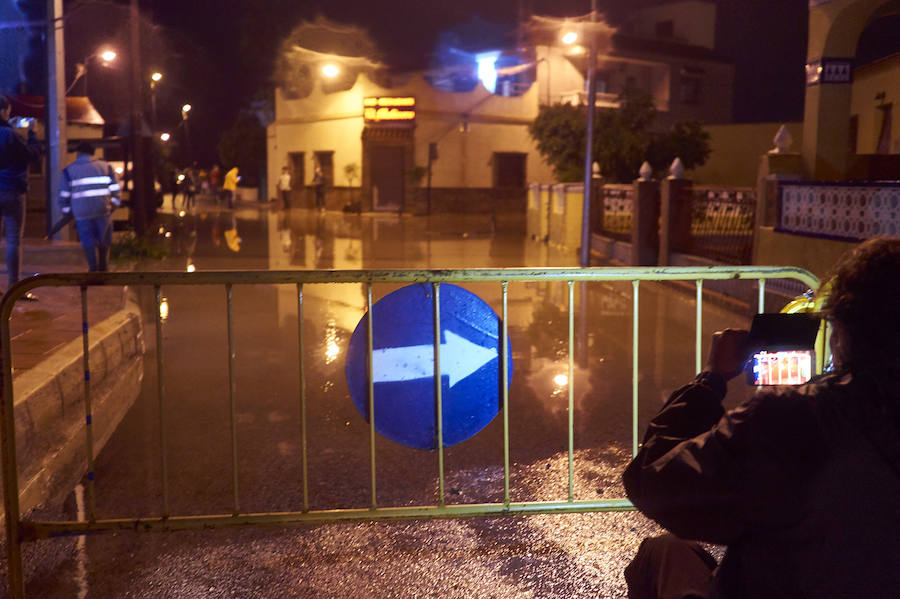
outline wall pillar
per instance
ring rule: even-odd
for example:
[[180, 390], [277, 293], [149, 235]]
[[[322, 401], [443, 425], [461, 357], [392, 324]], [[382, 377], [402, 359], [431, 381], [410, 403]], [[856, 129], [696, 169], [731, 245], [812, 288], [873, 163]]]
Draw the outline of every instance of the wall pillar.
[[658, 224], [660, 213], [660, 205], [659, 182], [642, 174], [642, 178], [636, 180], [633, 184], [633, 196], [631, 244], [631, 266], [655, 266], [659, 251], [659, 237]]
[[672, 176], [661, 182], [660, 203], [658, 266], [671, 266], [670, 256], [672, 252], [685, 250], [688, 246], [690, 236], [693, 204], [691, 192], [692, 188], [692, 181]]

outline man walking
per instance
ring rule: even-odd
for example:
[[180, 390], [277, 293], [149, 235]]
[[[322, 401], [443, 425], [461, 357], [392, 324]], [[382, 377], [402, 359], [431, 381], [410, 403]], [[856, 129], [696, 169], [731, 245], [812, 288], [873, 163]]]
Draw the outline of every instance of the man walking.
[[93, 158], [94, 148], [89, 142], [80, 142], [76, 148], [77, 158], [63, 170], [60, 194], [60, 206], [63, 214], [71, 214], [74, 218], [77, 231], [86, 256], [90, 271], [108, 271], [108, 255], [112, 234], [111, 207], [120, 205], [119, 193], [120, 189], [113, 168], [104, 161]]
[[284, 165], [278, 183], [278, 190], [282, 200], [284, 209], [290, 209], [291, 176], [288, 167]]
[[[29, 123], [26, 143], [13, 129], [8, 122], [11, 114], [11, 102], [4, 96], [0, 96], [0, 215], [5, 229], [6, 247], [5, 256], [8, 274], [9, 288], [19, 280], [22, 255], [20, 243], [24, 227], [29, 164], [40, 156], [40, 145]], [[28, 293], [21, 297], [27, 300], [37, 300], [35, 295]]]

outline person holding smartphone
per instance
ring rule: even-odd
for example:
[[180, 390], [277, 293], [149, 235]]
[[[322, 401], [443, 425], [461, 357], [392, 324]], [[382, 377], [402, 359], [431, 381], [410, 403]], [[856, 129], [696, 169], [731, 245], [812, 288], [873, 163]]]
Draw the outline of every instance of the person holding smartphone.
[[[9, 123], [12, 107], [8, 98], [0, 95], [0, 214], [5, 232], [6, 249], [5, 254], [8, 276], [8, 288], [19, 280], [22, 260], [21, 239], [24, 230], [26, 207], [26, 196], [28, 185], [28, 168], [30, 163], [40, 157], [41, 148], [32, 128], [33, 120], [28, 123], [26, 139], [22, 139]], [[26, 300], [37, 300], [36, 296], [30, 292], [21, 297]]]
[[[727, 330], [715, 333], [705, 369], [691, 382], [675, 392], [649, 426], [640, 450], [623, 475], [626, 492], [636, 507], [671, 533], [645, 540], [625, 572], [630, 599], [657, 598], [831, 597], [863, 598], [896, 596], [900, 584], [900, 374], [900, 239], [876, 239], [862, 243], [837, 264], [823, 311], [832, 328], [833, 372], [802, 385], [763, 387], [747, 402], [728, 412], [721, 407], [729, 381], [740, 373], [750, 353], [747, 331]], [[720, 564], [697, 541], [727, 546]]]

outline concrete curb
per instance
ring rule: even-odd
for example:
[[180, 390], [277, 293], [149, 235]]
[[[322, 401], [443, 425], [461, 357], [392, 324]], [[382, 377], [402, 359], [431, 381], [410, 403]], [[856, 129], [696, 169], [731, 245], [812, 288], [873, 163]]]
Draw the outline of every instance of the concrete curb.
[[[82, 353], [83, 341], [80, 337], [68, 343], [34, 368], [14, 379], [16, 442], [19, 478], [20, 512], [25, 514], [40, 506], [60, 502], [87, 473], [86, 449], [85, 378]], [[140, 311], [136, 303], [126, 299], [125, 308], [89, 329], [89, 342], [93, 452], [97, 455], [141, 392], [144, 344]]]

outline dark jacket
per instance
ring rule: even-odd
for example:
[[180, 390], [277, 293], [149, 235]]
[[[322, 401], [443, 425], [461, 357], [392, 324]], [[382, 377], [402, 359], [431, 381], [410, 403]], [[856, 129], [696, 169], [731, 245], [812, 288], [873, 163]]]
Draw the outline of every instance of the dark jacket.
[[650, 425], [643, 446], [622, 477], [630, 500], [644, 513], [679, 537], [729, 546], [715, 577], [714, 597], [741, 598], [780, 598], [829, 597], [852, 598], [896, 597], [900, 589], [900, 391], [880, 389], [873, 381], [833, 375], [803, 386], [765, 388], [740, 407], [726, 413], [720, 405], [727, 389], [723, 378], [703, 372], [692, 383], [676, 391]]
[[40, 145], [30, 128], [28, 132], [28, 140], [26, 144], [7, 122], [0, 120], [0, 190], [21, 193], [26, 193], [28, 184], [28, 167], [29, 163], [39, 158], [41, 153]]
[[105, 161], [94, 159], [86, 154], [79, 154], [73, 162], [63, 170], [60, 192], [60, 206], [63, 214], [72, 214], [76, 220], [108, 216], [110, 212], [110, 202], [116, 206], [120, 204], [119, 194], [120, 188], [113, 168]]

